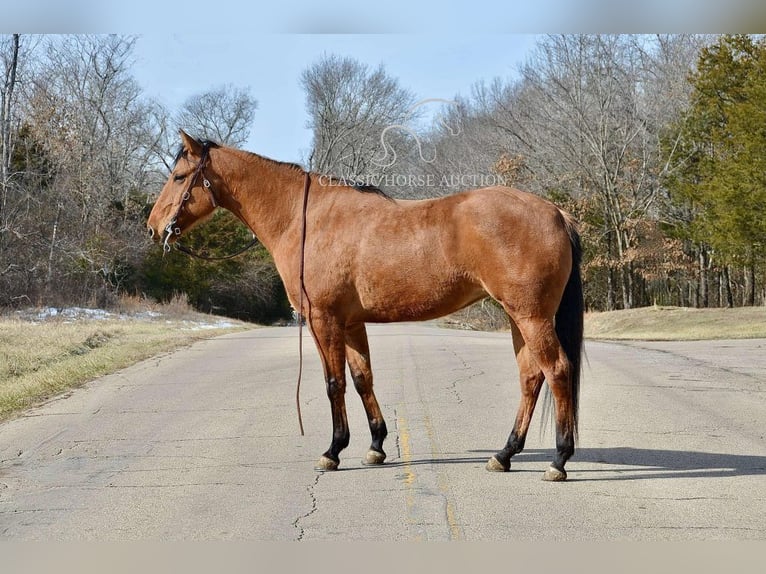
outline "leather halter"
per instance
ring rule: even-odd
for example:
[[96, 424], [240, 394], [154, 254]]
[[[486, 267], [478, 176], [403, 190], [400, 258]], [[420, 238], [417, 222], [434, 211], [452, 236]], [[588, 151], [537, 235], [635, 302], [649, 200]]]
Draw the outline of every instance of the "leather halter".
[[203, 178], [203, 186], [208, 192], [213, 208], [217, 207], [217, 203], [209, 181], [202, 173], [209, 155], [210, 145], [206, 142], [202, 144], [202, 152], [198, 163], [175, 211], [165, 228], [165, 239], [163, 248], [166, 254], [171, 250], [169, 239], [172, 235], [180, 235], [181, 231], [180, 227], [175, 227], [179, 216], [185, 204], [191, 198], [191, 191], [196, 183], [201, 174]]
[[[185, 204], [191, 198], [191, 190], [201, 175], [203, 186], [207, 193], [214, 209], [219, 206], [210, 182], [205, 176], [203, 172], [204, 168], [209, 156], [210, 145], [207, 141], [202, 144], [202, 151], [199, 162], [196, 166], [188, 185], [181, 198], [181, 200], [173, 216], [165, 228], [165, 237], [164, 248], [165, 254], [171, 250], [169, 240], [172, 235], [181, 235], [181, 228], [176, 226], [178, 217], [183, 209]], [[235, 252], [224, 256], [208, 256], [196, 253], [192, 249], [177, 242], [173, 244], [177, 250], [190, 256], [205, 261], [221, 261], [231, 259], [243, 253], [258, 244], [258, 238], [253, 233], [251, 241], [242, 248]]]

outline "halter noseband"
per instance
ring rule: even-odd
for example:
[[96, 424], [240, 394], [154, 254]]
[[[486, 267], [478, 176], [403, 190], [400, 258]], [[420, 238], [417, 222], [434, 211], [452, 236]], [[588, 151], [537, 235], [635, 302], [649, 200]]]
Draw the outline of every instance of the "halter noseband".
[[163, 246], [164, 252], [167, 253], [172, 249], [168, 241], [172, 235], [181, 235], [181, 228], [175, 226], [179, 216], [185, 204], [191, 198], [191, 191], [200, 175], [202, 175], [203, 182], [203, 186], [208, 193], [211, 203], [215, 209], [218, 205], [209, 180], [204, 176], [203, 171], [209, 155], [210, 145], [207, 141], [202, 144], [202, 151], [199, 162], [196, 166], [188, 185], [181, 198], [181, 200], [172, 217], [165, 228], [165, 238]]

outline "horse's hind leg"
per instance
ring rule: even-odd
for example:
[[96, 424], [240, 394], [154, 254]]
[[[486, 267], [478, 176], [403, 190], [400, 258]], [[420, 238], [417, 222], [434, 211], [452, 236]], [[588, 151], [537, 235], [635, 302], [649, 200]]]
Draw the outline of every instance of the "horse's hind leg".
[[383, 447], [383, 442], [387, 435], [387, 428], [373, 389], [373, 382], [368, 343], [366, 331], [364, 324], [360, 323], [348, 327], [346, 331], [346, 353], [347, 359], [355, 387], [360, 396], [366, 412], [372, 439], [371, 445], [363, 462], [370, 465], [382, 464], [386, 457]]
[[514, 318], [532, 357], [542, 370], [553, 396], [555, 405], [556, 437], [556, 454], [550, 467], [544, 474], [544, 480], [553, 481], [565, 480], [567, 476], [564, 468], [565, 464], [574, 452], [576, 424], [576, 416], [571, 383], [571, 365], [556, 335], [552, 319], [529, 317], [524, 319]]
[[515, 322], [511, 319], [511, 327], [514, 347], [520, 375], [521, 398], [514, 426], [504, 448], [489, 459], [486, 468], [491, 471], [509, 471], [511, 457], [523, 450], [527, 433], [532, 415], [544, 380], [544, 374], [532, 356]]

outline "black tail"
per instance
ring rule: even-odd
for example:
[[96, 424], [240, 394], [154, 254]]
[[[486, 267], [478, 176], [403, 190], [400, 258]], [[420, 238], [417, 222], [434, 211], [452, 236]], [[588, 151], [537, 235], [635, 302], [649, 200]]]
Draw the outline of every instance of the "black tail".
[[582, 357], [584, 333], [584, 299], [580, 265], [581, 267], [582, 250], [579, 233], [575, 221], [564, 214], [564, 220], [570, 239], [572, 251], [572, 267], [569, 278], [564, 290], [560, 304], [555, 316], [555, 328], [557, 336], [570, 362], [571, 368], [570, 384], [572, 401], [571, 421], [573, 419], [575, 437], [577, 437], [578, 429], [579, 396], [582, 362]]
[[[561, 212], [571, 245], [572, 255], [572, 268], [557, 311], [555, 315], [555, 330], [560, 343], [570, 363], [570, 374], [571, 410], [569, 418], [572, 422], [575, 439], [577, 440], [579, 416], [579, 396], [582, 362], [584, 331], [584, 301], [581, 271], [582, 248], [576, 222], [565, 212]], [[541, 421], [541, 429], [544, 433], [546, 420], [553, 424], [553, 409], [551, 409], [551, 395], [550, 390], [546, 384], [543, 402], [543, 409]]]

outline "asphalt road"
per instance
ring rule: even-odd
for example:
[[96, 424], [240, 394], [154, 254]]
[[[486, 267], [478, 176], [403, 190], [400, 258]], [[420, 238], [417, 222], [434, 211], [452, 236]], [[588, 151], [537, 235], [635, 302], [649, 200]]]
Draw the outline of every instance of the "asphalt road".
[[766, 527], [766, 340], [620, 344], [588, 341], [581, 404], [580, 446], [568, 465], [567, 483], [546, 483], [540, 479], [552, 456], [554, 434], [549, 428], [542, 437], [539, 408], [524, 452], [513, 459], [511, 473], [486, 473], [485, 460], [506, 441], [520, 394], [509, 335], [446, 330], [426, 325], [407, 324], [369, 327], [377, 394], [389, 427], [386, 465], [372, 468], [360, 464], [370, 442], [364, 412], [351, 384], [347, 396], [352, 438], [338, 472], [319, 474], [312, 468], [331, 438], [329, 408], [313, 343], [307, 337], [302, 400], [306, 437], [299, 435], [294, 403], [297, 368], [297, 329], [267, 328], [221, 337], [126, 368], [0, 426], [0, 538], [29, 540], [238, 539], [277, 540], [592, 540], [765, 539]]

